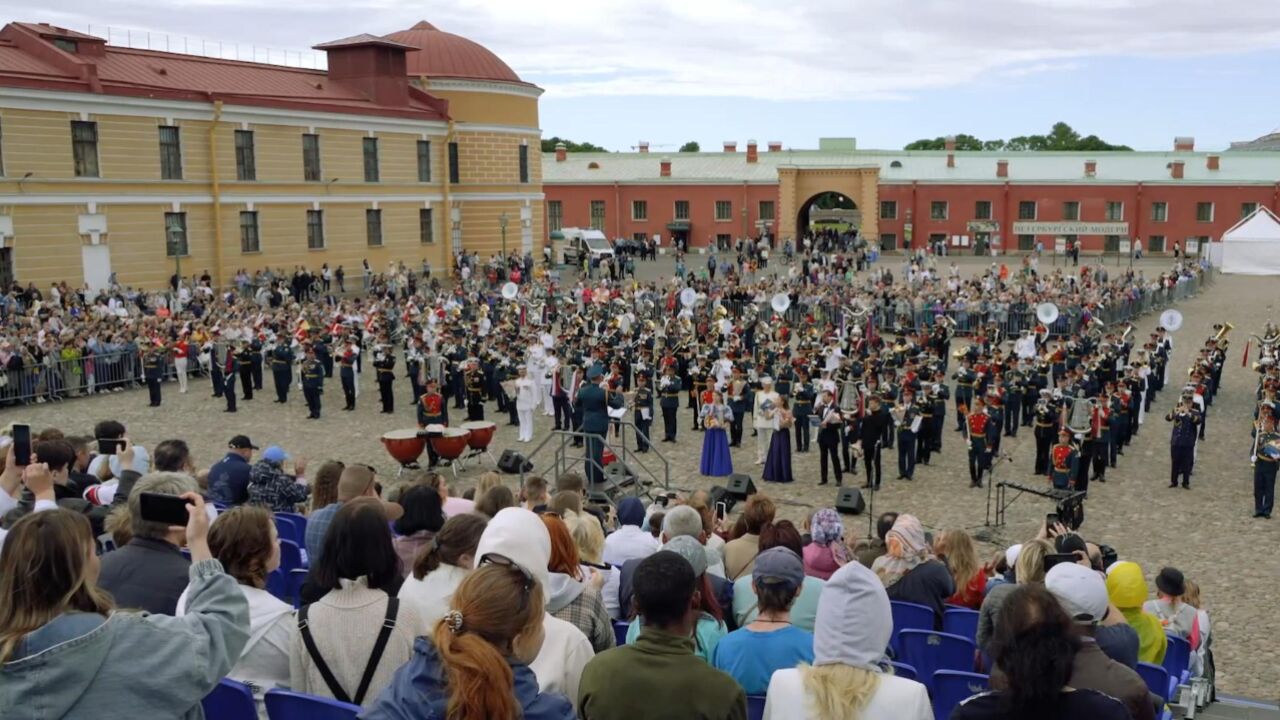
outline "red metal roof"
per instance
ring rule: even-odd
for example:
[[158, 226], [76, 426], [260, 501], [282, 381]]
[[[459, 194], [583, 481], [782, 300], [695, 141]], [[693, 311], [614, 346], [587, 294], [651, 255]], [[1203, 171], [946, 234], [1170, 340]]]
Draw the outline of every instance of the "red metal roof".
[[398, 48], [409, 50], [416, 50], [415, 47], [381, 37], [366, 33], [315, 45], [312, 49], [327, 50], [332, 49], [358, 47], [371, 45]]
[[435, 120], [447, 120], [447, 103], [414, 88], [409, 93], [407, 106], [378, 105], [352, 84], [332, 80], [322, 71], [111, 46], [107, 44], [103, 56], [85, 57], [61, 51], [37, 35], [47, 27], [25, 23], [11, 23], [0, 30], [0, 86], [11, 86], [181, 100], [207, 101], [220, 100], [235, 104]]
[[385, 38], [413, 46], [418, 50], [407, 54], [408, 73], [413, 76], [424, 75], [428, 77], [472, 79], [526, 84], [519, 77], [509, 66], [496, 55], [479, 44], [466, 38], [439, 30], [424, 20], [409, 29], [388, 34]]

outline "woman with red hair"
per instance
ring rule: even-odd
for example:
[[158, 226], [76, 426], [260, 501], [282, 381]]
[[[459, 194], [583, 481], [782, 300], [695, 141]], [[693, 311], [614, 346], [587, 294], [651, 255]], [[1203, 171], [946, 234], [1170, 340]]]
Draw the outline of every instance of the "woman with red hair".
[[551, 537], [551, 553], [548, 565], [549, 572], [547, 612], [578, 627], [590, 641], [596, 653], [615, 647], [616, 641], [611, 621], [601, 596], [601, 590], [605, 577], [593, 570], [589, 577], [581, 565], [578, 551], [566, 523], [555, 513], [544, 513], [542, 518]]

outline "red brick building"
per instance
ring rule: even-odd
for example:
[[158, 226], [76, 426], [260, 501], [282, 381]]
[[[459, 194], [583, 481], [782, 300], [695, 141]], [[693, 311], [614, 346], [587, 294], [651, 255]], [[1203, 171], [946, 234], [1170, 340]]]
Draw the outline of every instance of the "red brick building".
[[853, 139], [822, 139], [818, 150], [783, 150], [779, 142], [761, 148], [749, 140], [743, 153], [730, 141], [721, 152], [650, 154], [646, 142], [634, 153], [547, 153], [543, 161], [548, 233], [564, 227], [596, 227], [612, 237], [660, 236], [664, 247], [675, 237], [686, 236], [692, 248], [767, 232], [783, 240], [808, 226], [810, 206], [823, 193], [836, 193], [856, 207], [855, 222], [864, 237], [878, 239], [889, 248], [922, 247], [935, 240], [957, 249], [990, 242], [1005, 251], [1031, 250], [1038, 241], [1051, 251], [1057, 239], [1078, 239], [1086, 251], [1118, 251], [1137, 238], [1148, 252], [1171, 251], [1175, 242], [1214, 240], [1259, 205], [1280, 212], [1280, 155], [1274, 152], [1196, 152], [1193, 138], [1178, 138], [1169, 152], [990, 152], [857, 150]]

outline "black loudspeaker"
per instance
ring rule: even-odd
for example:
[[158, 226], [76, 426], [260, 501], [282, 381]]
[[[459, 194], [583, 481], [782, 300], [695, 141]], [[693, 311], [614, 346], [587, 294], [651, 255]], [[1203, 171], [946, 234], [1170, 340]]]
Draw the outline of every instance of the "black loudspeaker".
[[735, 500], [744, 501], [751, 495], [755, 494], [757, 491], [750, 477], [745, 474], [736, 473], [729, 476], [728, 483], [726, 490]]
[[842, 513], [858, 515], [865, 511], [866, 505], [865, 501], [859, 489], [855, 487], [842, 487], [838, 491], [835, 503], [835, 507], [838, 512]]
[[733, 509], [736, 504], [737, 500], [728, 489], [723, 486], [713, 486], [710, 491], [710, 497], [714, 511], [719, 512], [722, 502], [724, 507], [724, 516], [727, 516]]
[[500, 471], [506, 474], [519, 474], [522, 470], [523, 465], [523, 472], [530, 472], [533, 468], [532, 464], [519, 452], [509, 449], [505, 449], [500, 457], [497, 464]]

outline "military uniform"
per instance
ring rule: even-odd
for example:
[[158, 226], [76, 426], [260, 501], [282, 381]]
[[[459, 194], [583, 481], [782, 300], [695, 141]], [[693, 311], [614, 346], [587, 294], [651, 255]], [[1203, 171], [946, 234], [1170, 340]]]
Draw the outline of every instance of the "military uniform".
[[467, 402], [466, 407], [469, 421], [484, 421], [484, 413], [483, 397], [484, 389], [484, 377], [480, 369], [472, 368], [465, 373], [465, 382]]
[[[426, 390], [417, 403], [418, 425], [423, 428], [429, 425], [437, 425], [449, 426], [447, 401], [443, 395], [438, 392], [435, 381], [428, 381]], [[428, 467], [432, 467], [439, 463], [439, 459], [429, 439], [426, 446], [429, 460]]]
[[356, 396], [355, 373], [356, 352], [348, 345], [339, 359], [339, 373], [341, 385], [344, 395], [345, 403], [344, 410], [350, 411], [355, 409]]
[[1254, 517], [1270, 518], [1273, 510], [1276, 478], [1280, 456], [1275, 449], [1280, 446], [1280, 435], [1274, 431], [1261, 431], [1256, 442], [1257, 449], [1254, 460], [1254, 490], [1255, 510]]
[[991, 449], [988, 443], [987, 431], [992, 419], [984, 412], [973, 411], [969, 413], [965, 420], [968, 430], [969, 448], [968, 453], [971, 487], [982, 487], [982, 475], [990, 468], [991, 456]]
[[918, 416], [918, 411], [913, 401], [900, 406], [901, 418], [895, 422], [898, 448], [898, 466], [900, 479], [912, 480], [916, 461], [916, 452], [917, 448], [916, 433], [913, 428]]
[[977, 381], [976, 373], [972, 369], [963, 366], [952, 376], [956, 382], [955, 401], [956, 409], [957, 431], [964, 431], [965, 415], [971, 408], [974, 396], [974, 388]]
[[1191, 474], [1193, 470], [1198, 427], [1201, 421], [1199, 412], [1180, 408], [1177, 412], [1166, 414], [1166, 420], [1174, 424], [1171, 434], [1171, 462], [1170, 487], [1177, 487], [1180, 475], [1183, 488], [1188, 488]]
[[143, 359], [143, 370], [149, 393], [149, 407], [157, 407], [161, 406], [161, 382], [164, 371], [164, 358], [162, 350], [158, 348], [152, 348], [147, 351]]
[[263, 390], [263, 347], [260, 339], [254, 338], [250, 343], [249, 348], [251, 352], [250, 360], [251, 374], [254, 390]]
[[659, 404], [662, 412], [664, 427], [664, 435], [663, 442], [675, 442], [678, 428], [678, 419], [677, 415], [679, 407], [680, 394], [682, 390], [682, 382], [673, 372], [662, 376], [658, 382]]
[[253, 400], [254, 385], [253, 380], [253, 359], [254, 355], [258, 355], [260, 362], [260, 353], [255, 353], [249, 345], [245, 345], [238, 353], [239, 367], [239, 378], [242, 385], [242, 400]]
[[394, 398], [393, 387], [395, 359], [393, 352], [387, 351], [380, 358], [375, 360], [374, 365], [376, 373], [382, 407], [381, 414], [392, 414], [394, 410]]
[[321, 415], [321, 397], [323, 385], [324, 371], [323, 365], [313, 357], [308, 357], [301, 367], [301, 375], [303, 390], [309, 412], [308, 419], [319, 419]]
[[801, 377], [795, 385], [793, 409], [796, 446], [796, 452], [810, 452], [811, 428], [810, 418], [813, 414], [816, 397], [816, 392], [812, 383], [808, 381], [807, 377]]
[[1006, 372], [1005, 379], [1007, 391], [1004, 396], [1004, 402], [1003, 433], [1005, 437], [1015, 438], [1021, 419], [1021, 405], [1025, 392], [1026, 378], [1022, 372], [1016, 369]]
[[288, 398], [288, 392], [292, 379], [292, 367], [294, 360], [294, 355], [290, 347], [284, 344], [278, 344], [270, 353], [271, 368], [277, 397], [276, 403], [286, 403]]
[[633, 398], [634, 408], [634, 421], [636, 432], [637, 452], [648, 452], [653, 413], [653, 389], [648, 385], [646, 373], [637, 376], [637, 384]]
[[1056, 489], [1074, 489], [1079, 457], [1079, 453], [1069, 440], [1070, 432], [1064, 432], [1065, 438], [1053, 446], [1049, 453], [1050, 459], [1048, 471], [1049, 478]]
[[1037, 403], [1034, 409], [1034, 428], [1033, 432], [1036, 446], [1034, 472], [1037, 476], [1048, 472], [1050, 451], [1053, 439], [1057, 434], [1057, 427], [1058, 409], [1054, 403], [1045, 400]]
[[223, 393], [226, 400], [226, 412], [237, 412], [235, 384], [240, 370], [238, 355], [232, 347], [228, 347], [225, 351]]

